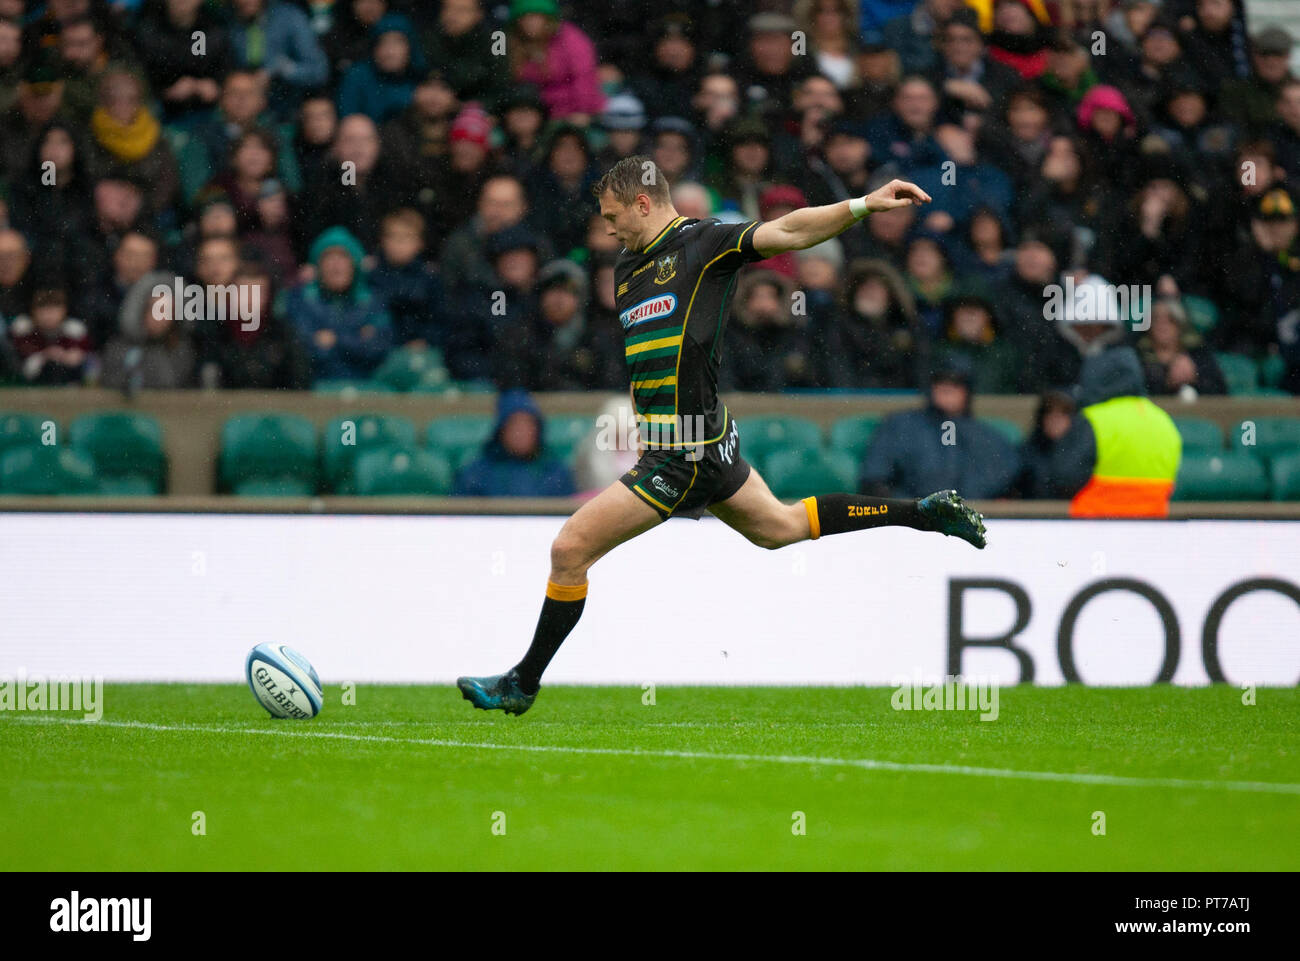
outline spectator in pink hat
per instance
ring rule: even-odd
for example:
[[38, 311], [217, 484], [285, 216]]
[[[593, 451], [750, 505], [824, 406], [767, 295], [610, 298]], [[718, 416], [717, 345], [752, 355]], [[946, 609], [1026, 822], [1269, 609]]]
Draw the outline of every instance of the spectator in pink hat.
[[1077, 122], [1082, 131], [1085, 152], [1097, 159], [1102, 181], [1123, 189], [1131, 188], [1138, 164], [1136, 117], [1125, 96], [1118, 88], [1108, 85], [1097, 85], [1085, 94], [1076, 111]]
[[561, 19], [556, 0], [512, 0], [510, 7], [510, 36], [508, 45], [513, 76], [516, 81], [535, 85], [552, 118], [584, 125], [604, 108], [604, 99], [599, 86], [595, 47], [585, 33], [575, 25]]
[[473, 215], [477, 198], [485, 182], [503, 169], [491, 151], [492, 120], [478, 103], [469, 103], [458, 113], [450, 128], [448, 153], [445, 167], [431, 180], [438, 198], [436, 204], [438, 214], [445, 224], [458, 224], [465, 222]]
[[489, 117], [478, 104], [472, 103], [465, 106], [456, 116], [450, 129], [449, 138], [451, 144], [450, 151], [453, 165], [461, 169], [468, 169], [482, 162], [489, 150], [492, 125]]
[[1118, 88], [1108, 85], [1098, 85], [1085, 94], [1077, 108], [1076, 117], [1081, 129], [1096, 134], [1109, 143], [1124, 133], [1131, 135], [1135, 131], [1136, 118], [1124, 95]]

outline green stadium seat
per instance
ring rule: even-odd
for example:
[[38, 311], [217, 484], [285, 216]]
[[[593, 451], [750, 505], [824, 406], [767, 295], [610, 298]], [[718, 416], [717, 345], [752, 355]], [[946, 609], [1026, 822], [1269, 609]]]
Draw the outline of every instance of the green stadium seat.
[[158, 421], [151, 416], [127, 411], [112, 411], [83, 415], [74, 419], [69, 426], [68, 435], [69, 446], [91, 459], [105, 493], [138, 495], [161, 494], [166, 489], [167, 459], [163, 444], [163, 431]]
[[1024, 442], [1025, 432], [1021, 426], [1015, 422], [1004, 418], [992, 417], [979, 417], [978, 421], [997, 432], [1012, 445], [1018, 447]]
[[1183, 455], [1173, 496], [1176, 501], [1251, 501], [1268, 499], [1270, 492], [1269, 479], [1262, 461], [1248, 454], [1233, 453], [1190, 452]]
[[883, 419], [878, 414], [839, 418], [831, 424], [829, 435], [829, 448], [843, 452], [860, 462], [864, 456], [871, 439]]
[[347, 396], [368, 393], [394, 393], [393, 389], [387, 385], [373, 380], [360, 380], [337, 379], [316, 381], [313, 385], [312, 390], [317, 393], [341, 394]]
[[146, 497], [157, 496], [162, 493], [151, 481], [144, 477], [139, 476], [101, 477], [99, 484], [99, 493], [104, 496], [115, 497]]
[[15, 412], [0, 412], [0, 454], [15, 447], [41, 444], [43, 431], [42, 425], [53, 420], [47, 416]]
[[355, 494], [353, 483], [355, 463], [363, 452], [393, 445], [415, 448], [416, 444], [415, 427], [409, 419], [399, 416], [372, 414], [354, 414], [335, 418], [326, 425], [323, 437], [323, 464], [326, 489], [337, 494]]
[[1203, 418], [1186, 417], [1173, 419], [1182, 440], [1184, 452], [1202, 451], [1207, 452], [1222, 452], [1225, 446], [1223, 430], [1217, 423]]
[[1273, 499], [1280, 501], [1293, 501], [1300, 500], [1300, 452], [1292, 452], [1275, 457], [1271, 463], [1272, 489]]
[[1184, 295], [1182, 301], [1189, 321], [1192, 327], [1201, 334], [1205, 334], [1216, 327], [1220, 318], [1220, 313], [1217, 305], [1207, 298], [1191, 295]]
[[407, 392], [415, 394], [442, 394], [455, 393], [458, 389], [456, 383], [448, 379], [442, 380], [431, 376], [428, 380], [416, 384]]
[[493, 394], [497, 392], [496, 386], [490, 381], [479, 379], [480, 380], [460, 381], [453, 381], [451, 387], [461, 393], [468, 394]]
[[308, 497], [316, 494], [315, 483], [286, 477], [270, 479], [255, 479], [242, 482], [235, 486], [232, 493], [241, 497]]
[[1280, 354], [1273, 353], [1264, 357], [1258, 364], [1258, 381], [1262, 387], [1272, 389], [1279, 389], [1281, 382], [1286, 370], [1286, 363]]
[[1254, 394], [1258, 386], [1258, 370], [1254, 361], [1249, 357], [1240, 354], [1221, 352], [1216, 352], [1215, 356], [1224, 375], [1230, 395]]
[[94, 463], [85, 455], [70, 447], [40, 444], [13, 448], [0, 455], [0, 494], [37, 496], [66, 495], [93, 495], [99, 493], [99, 482], [95, 475]]
[[546, 453], [567, 463], [571, 463], [580, 444], [595, 428], [596, 421], [594, 417], [583, 415], [557, 415], [546, 418], [545, 427]]
[[808, 419], [792, 416], [757, 416], [738, 419], [742, 456], [760, 470], [764, 471], [768, 456], [780, 451], [821, 450], [823, 441], [820, 425]]
[[450, 493], [453, 477], [451, 466], [445, 458], [428, 450], [406, 445], [392, 445], [366, 451], [358, 457], [355, 470], [355, 493], [364, 496], [445, 496]]
[[491, 434], [496, 419], [487, 415], [460, 415], [433, 420], [425, 430], [425, 445], [432, 451], [443, 456], [456, 469], [461, 468], [479, 453]]
[[373, 379], [394, 391], [405, 392], [417, 390], [426, 391], [444, 390], [452, 384], [441, 351], [431, 348], [402, 348], [392, 352], [375, 373]]
[[855, 491], [858, 462], [848, 453], [838, 450], [820, 450], [809, 447], [791, 450], [773, 451], [767, 459], [764, 477], [774, 494], [779, 498], [787, 500], [839, 492]]
[[[1257, 417], [1241, 421], [1232, 429], [1231, 446], [1233, 450], [1253, 455], [1267, 461], [1284, 454], [1300, 451], [1300, 418], [1278, 417]], [[1251, 437], [1247, 429], [1252, 423], [1254, 427], [1253, 445], [1245, 442]]]
[[319, 448], [316, 429], [311, 420], [294, 415], [268, 413], [238, 415], [227, 420], [222, 428], [218, 469], [219, 489], [243, 496], [305, 496], [315, 493], [319, 484]]

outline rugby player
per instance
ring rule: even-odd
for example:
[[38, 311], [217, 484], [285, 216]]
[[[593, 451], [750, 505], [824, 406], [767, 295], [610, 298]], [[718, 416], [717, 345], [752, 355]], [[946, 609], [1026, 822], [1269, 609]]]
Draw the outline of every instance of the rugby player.
[[625, 352], [640, 440], [640, 457], [633, 469], [570, 516], [552, 544], [549, 581], [532, 643], [522, 660], [503, 675], [459, 678], [457, 685], [474, 707], [520, 715], [533, 705], [545, 669], [582, 614], [588, 587], [587, 571], [611, 549], [675, 516], [698, 518], [707, 510], [761, 548], [774, 549], [823, 536], [895, 525], [954, 535], [981, 549], [986, 543], [983, 519], [953, 491], [941, 491], [918, 500], [869, 497], [850, 493], [805, 498], [794, 504], [781, 503], [740, 453], [740, 428], [718, 396], [717, 384], [730, 299], [739, 271], [745, 264], [816, 245], [841, 233], [871, 213], [932, 200], [916, 185], [896, 179], [865, 196], [823, 206], [798, 209], [773, 221], [733, 224], [685, 218], [674, 209], [667, 181], [650, 159], [635, 155], [619, 161], [594, 187], [601, 214], [622, 246], [615, 270], [616, 304], [625, 333]]

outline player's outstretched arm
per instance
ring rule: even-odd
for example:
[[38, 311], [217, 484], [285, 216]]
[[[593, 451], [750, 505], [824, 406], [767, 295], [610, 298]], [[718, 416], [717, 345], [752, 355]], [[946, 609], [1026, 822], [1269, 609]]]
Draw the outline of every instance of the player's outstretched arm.
[[863, 197], [828, 205], [798, 209], [775, 220], [760, 224], [754, 231], [754, 248], [766, 258], [791, 250], [806, 249], [838, 235], [869, 214], [914, 204], [920, 205], [931, 201], [931, 197], [915, 184], [899, 180], [894, 180]]

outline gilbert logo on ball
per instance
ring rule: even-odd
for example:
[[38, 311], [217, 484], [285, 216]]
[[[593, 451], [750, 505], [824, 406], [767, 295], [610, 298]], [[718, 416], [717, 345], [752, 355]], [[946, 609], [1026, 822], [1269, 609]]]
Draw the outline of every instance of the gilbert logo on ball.
[[250, 688], [260, 704], [273, 716], [279, 718], [309, 719], [317, 715], [323, 707], [322, 688], [316, 672], [307, 659], [287, 645], [274, 643], [256, 645], [249, 653], [246, 663], [246, 675]]

